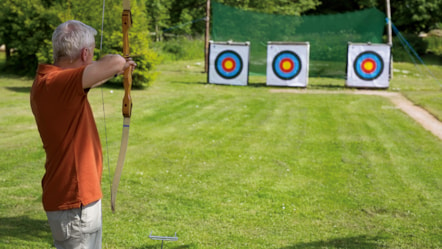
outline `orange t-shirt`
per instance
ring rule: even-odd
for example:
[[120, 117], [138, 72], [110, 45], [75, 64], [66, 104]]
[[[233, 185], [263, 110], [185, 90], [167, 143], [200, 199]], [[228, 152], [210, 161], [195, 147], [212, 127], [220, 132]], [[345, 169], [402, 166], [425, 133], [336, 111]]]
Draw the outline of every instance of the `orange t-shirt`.
[[87, 205], [101, 198], [102, 153], [100, 140], [91, 108], [87, 98], [87, 92], [82, 86], [82, 77], [85, 67], [70, 69], [64, 69], [51, 65], [39, 65], [36, 77], [32, 86], [30, 98], [31, 106], [43, 144], [46, 153], [45, 174], [42, 180], [43, 196], [42, 200], [45, 211], [54, 211], [78, 208], [82, 205]]

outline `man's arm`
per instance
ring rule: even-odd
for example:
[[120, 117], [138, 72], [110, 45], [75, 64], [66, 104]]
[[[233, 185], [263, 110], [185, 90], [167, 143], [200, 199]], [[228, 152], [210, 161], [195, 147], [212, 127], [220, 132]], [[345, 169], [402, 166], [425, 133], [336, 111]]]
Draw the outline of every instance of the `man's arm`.
[[90, 88], [98, 86], [102, 84], [116, 75], [123, 73], [125, 69], [131, 66], [135, 66], [134, 62], [130, 60], [126, 61], [122, 56], [114, 54], [104, 56], [99, 60], [87, 65], [83, 73], [82, 84], [84, 89]]

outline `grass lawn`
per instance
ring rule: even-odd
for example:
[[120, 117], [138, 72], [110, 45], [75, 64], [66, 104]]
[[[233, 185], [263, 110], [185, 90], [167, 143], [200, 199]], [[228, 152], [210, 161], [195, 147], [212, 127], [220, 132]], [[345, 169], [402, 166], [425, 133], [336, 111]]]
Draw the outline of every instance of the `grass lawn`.
[[442, 119], [442, 73], [441, 66], [427, 66], [427, 68], [420, 66], [417, 67], [412, 64], [402, 63], [394, 63], [397, 68], [394, 74], [395, 76], [391, 82], [392, 88], [403, 93], [408, 98], [416, 104], [425, 108], [441, 121]]
[[[110, 211], [109, 165], [104, 165], [103, 184], [103, 248], [161, 248], [161, 242], [149, 239], [147, 235], [173, 236], [176, 231], [179, 241], [165, 243], [163, 248], [276, 248], [280, 249], [343, 248], [442, 248], [442, 142], [383, 97], [340, 94], [313, 94], [270, 93], [263, 77], [251, 77], [251, 87], [237, 87], [206, 84], [206, 75], [201, 73], [203, 65], [194, 61], [161, 64], [159, 77], [151, 88], [131, 92], [134, 103], [128, 151], [117, 198], [116, 214]], [[29, 105], [29, 90], [33, 80], [0, 76], [0, 134], [0, 248], [51, 248], [51, 236], [42, 207], [40, 185], [45, 157]], [[123, 89], [105, 88], [92, 90], [89, 95], [103, 143], [105, 160], [109, 159], [111, 176], [116, 165], [121, 137], [121, 104]], [[398, 64], [399, 71], [392, 80], [390, 91], [401, 91], [412, 100], [430, 110], [435, 116], [442, 117], [441, 88], [437, 81], [422, 75], [406, 64]], [[344, 80], [324, 78], [312, 78], [308, 88], [343, 89]], [[106, 122], [103, 118], [101, 90], [103, 91]], [[434, 67], [438, 76], [442, 74], [442, 67]]]

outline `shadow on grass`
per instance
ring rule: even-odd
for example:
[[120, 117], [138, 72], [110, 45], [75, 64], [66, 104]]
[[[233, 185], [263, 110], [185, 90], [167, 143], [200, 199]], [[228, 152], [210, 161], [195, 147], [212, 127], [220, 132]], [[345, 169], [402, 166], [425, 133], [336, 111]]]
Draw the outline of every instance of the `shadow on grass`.
[[349, 87], [345, 86], [345, 82], [339, 83], [329, 84], [325, 84], [309, 83], [306, 87], [296, 86], [295, 87], [291, 86], [282, 86], [284, 85], [279, 86], [273, 85], [269, 86], [266, 82], [260, 81], [252, 81], [247, 82], [247, 85], [222, 84], [220, 83], [210, 83], [206, 81], [188, 81], [176, 80], [172, 80], [168, 82], [173, 84], [194, 85], [213, 85], [217, 86], [236, 87], [242, 87], [261, 88], [265, 88], [290, 89], [306, 89], [337, 90], [342, 90], [349, 89]]
[[309, 89], [321, 89], [328, 90], [326, 89], [333, 90], [339, 90], [348, 89], [348, 87], [344, 85], [340, 85], [326, 84], [311, 84], [310, 86], [309, 84]]
[[161, 242], [157, 245], [151, 245], [140, 247], [135, 248], [138, 249], [156, 249], [160, 248], [177, 249], [187, 249], [192, 247], [190, 245], [186, 245], [174, 246], [164, 244], [162, 248], [161, 243]]
[[14, 238], [18, 240], [25, 241], [38, 241], [47, 240], [48, 245], [52, 244], [52, 238], [49, 226], [46, 220], [38, 220], [30, 218], [26, 216], [21, 216], [17, 217], [0, 217], [0, 240], [4, 241], [10, 238]]
[[[30, 93], [31, 89], [31, 86], [27, 87], [4, 87], [9, 91], [20, 93]], [[105, 89], [124, 89], [124, 86], [121, 84], [123, 83], [106, 83], [96, 88], [99, 89], [101, 87]], [[147, 88], [148, 87], [143, 87], [133, 86], [131, 90], [135, 90], [134, 91], [138, 90], [142, 90]]]
[[[31, 90], [31, 86], [27, 87], [4, 87], [9, 91], [11, 91], [19, 93], [30, 93]], [[124, 89], [124, 88], [122, 84], [114, 83], [108, 83], [101, 86], [100, 87], [102, 87], [106, 89]], [[133, 88], [133, 90], [136, 90], [140, 88], [138, 88]], [[98, 90], [99, 88], [99, 87], [97, 88]]]
[[280, 248], [283, 249], [306, 249], [327, 248], [337, 248], [360, 249], [371, 249], [380, 248], [383, 246], [379, 242], [380, 239], [385, 240], [385, 238], [379, 237], [375, 237], [362, 235], [362, 236], [349, 237], [345, 238], [339, 238], [323, 241], [318, 241], [303, 243], [299, 243], [291, 246]]
[[31, 87], [4, 87], [9, 91], [11, 91], [19, 93], [30, 93]]
[[188, 82], [190, 81], [185, 82], [187, 81], [170, 81], [170, 83], [175, 84], [179, 84], [194, 85], [206, 85], [210, 84], [208, 82], [196, 81]]

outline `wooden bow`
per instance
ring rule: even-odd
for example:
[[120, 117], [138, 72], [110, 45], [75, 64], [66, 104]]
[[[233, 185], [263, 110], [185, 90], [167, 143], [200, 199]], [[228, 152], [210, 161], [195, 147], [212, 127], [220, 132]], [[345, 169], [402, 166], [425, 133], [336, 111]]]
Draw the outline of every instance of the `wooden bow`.
[[[132, 108], [132, 100], [130, 94], [132, 83], [132, 67], [128, 67], [124, 73], [124, 83], [123, 81], [125, 91], [123, 101], [122, 109], [122, 113], [124, 118], [123, 122], [123, 126], [122, 137], [119, 155], [115, 171], [111, 189], [111, 208], [114, 213], [115, 211], [115, 207], [116, 197], [117, 191], [121, 176], [126, 154], [128, 144], [130, 121], [131, 114]], [[132, 25], [132, 19], [130, 5], [130, 0], [123, 0], [122, 26], [123, 34], [123, 56], [128, 60], [130, 59], [129, 38], [129, 30]]]

